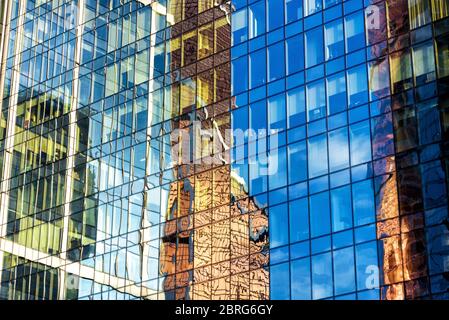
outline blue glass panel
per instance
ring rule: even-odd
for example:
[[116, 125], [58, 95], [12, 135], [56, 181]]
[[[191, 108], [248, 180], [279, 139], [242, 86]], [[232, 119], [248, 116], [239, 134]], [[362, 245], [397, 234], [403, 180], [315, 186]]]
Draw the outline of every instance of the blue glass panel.
[[343, 112], [333, 116], [328, 117], [328, 124], [329, 130], [331, 130], [347, 125], [348, 121], [347, 120], [347, 112]]
[[268, 31], [274, 30], [275, 29], [283, 25], [284, 23], [284, 1], [280, 0], [267, 0], [267, 13]]
[[289, 183], [296, 183], [307, 179], [307, 153], [305, 140], [288, 146], [289, 164]]
[[326, 298], [332, 296], [333, 292], [332, 273], [332, 262], [331, 253], [320, 254], [322, 255], [313, 256], [312, 259], [312, 296], [314, 300]]
[[365, 119], [369, 118], [369, 112], [368, 105], [365, 105], [360, 107], [349, 110], [349, 123], [353, 123], [358, 122]]
[[330, 175], [330, 184], [331, 188], [339, 187], [340, 186], [350, 183], [350, 171], [348, 170], [344, 170]]
[[283, 246], [285, 247], [278, 248], [271, 250], [270, 251], [270, 263], [271, 265], [280, 263], [289, 260], [289, 246]]
[[288, 130], [288, 141], [289, 143], [294, 142], [300, 140], [302, 140], [306, 138], [306, 130], [305, 126], [300, 126], [302, 127], [297, 127], [293, 129]]
[[329, 236], [319, 238], [311, 240], [311, 250], [313, 255], [315, 254], [324, 252], [332, 250], [331, 249], [331, 237]]
[[274, 300], [286, 300], [290, 299], [290, 294], [289, 285], [290, 281], [289, 267], [289, 263], [286, 263], [270, 267], [270, 298]]
[[290, 265], [291, 269], [291, 289], [292, 299], [299, 300], [307, 300], [311, 299], [311, 286], [310, 263], [310, 258], [292, 261]]
[[301, 34], [290, 38], [286, 40], [287, 62], [287, 75], [290, 75], [304, 69], [304, 63], [303, 54], [304, 50], [303, 39], [303, 35]]
[[378, 289], [375, 289], [371, 290], [367, 290], [362, 292], [358, 292], [357, 296], [358, 300], [379, 300], [380, 298], [380, 292]]
[[282, 41], [278, 43], [269, 47], [268, 48], [268, 80], [273, 81], [281, 78], [285, 76], [285, 63], [284, 42]]
[[330, 219], [329, 196], [329, 192], [324, 192], [319, 194], [311, 196], [310, 199], [310, 214], [311, 236], [316, 237], [330, 233]]
[[329, 189], [329, 179], [328, 175], [326, 175], [321, 177], [313, 179], [314, 180], [309, 180], [309, 190], [310, 194], [317, 193]]
[[284, 39], [285, 37], [283, 28], [279, 29], [278, 29], [267, 34], [266, 41], [267, 39], [267, 44], [270, 45], [280, 41]]
[[334, 278], [335, 294], [337, 295], [344, 294], [355, 291], [355, 280], [354, 257], [354, 247], [349, 247], [344, 249], [334, 251], [333, 255], [334, 261]]
[[287, 155], [286, 146], [281, 148], [277, 148], [270, 151], [269, 160], [269, 187], [271, 190], [287, 185]]
[[[329, 8], [329, 6], [324, 6], [329, 9], [324, 11], [324, 21], [327, 22], [335, 19], [342, 16], [342, 6], [340, 5], [336, 6], [333, 6]], [[337, 2], [342, 2], [339, 0], [335, 0]], [[330, 0], [332, 2], [334, 2], [334, 0]]]
[[350, 130], [351, 162], [353, 166], [370, 161], [371, 161], [371, 144], [370, 125], [369, 121], [365, 121], [350, 126]]
[[321, 135], [312, 138], [308, 140], [308, 153], [309, 173], [309, 177], [311, 178], [326, 174], [327, 174], [328, 170], [327, 142], [327, 135]]
[[291, 22], [295, 21], [301, 18], [302, 18], [303, 14], [302, 1], [300, 0], [285, 0], [286, 13], [285, 22], [287, 24]]
[[349, 165], [349, 148], [348, 133], [347, 126], [343, 128], [329, 132], [329, 161], [330, 171], [336, 171], [347, 168]]
[[335, 296], [335, 300], [346, 300], [344, 301], [353, 300], [357, 300], [357, 296], [354, 292], [353, 294], [349, 294], [336, 297]]
[[273, 96], [271, 95], [277, 94], [281, 92], [285, 91], [285, 83], [284, 79], [281, 79], [274, 82], [271, 82], [268, 86], [268, 96]]
[[267, 180], [268, 167], [266, 163], [268, 158], [267, 154], [259, 154], [257, 158], [248, 159], [249, 163], [250, 191], [251, 195], [255, 195], [259, 193], [266, 192], [268, 188], [268, 178]]
[[302, 258], [310, 255], [310, 245], [309, 241], [305, 241], [303, 242], [297, 243], [293, 245], [290, 246], [290, 253], [291, 259], [293, 259]]
[[368, 95], [367, 76], [366, 65], [365, 64], [354, 68], [347, 71], [348, 90], [348, 94], [349, 106], [352, 107], [364, 104], [368, 101]]
[[266, 83], [266, 70], [264, 66], [266, 65], [266, 53], [265, 49], [262, 49], [252, 53], [249, 55], [250, 75], [250, 89], [255, 88], [261, 85]]
[[366, 226], [360, 227], [355, 229], [355, 242], [358, 243], [365, 242], [376, 239], [376, 226], [375, 224], [371, 224]]
[[327, 97], [328, 111], [330, 115], [332, 115], [340, 112], [346, 110], [347, 103], [346, 82], [345, 74], [343, 72], [338, 74], [334, 75], [327, 78]]
[[305, 55], [306, 53], [306, 67], [308, 68], [316, 65], [323, 62], [324, 60], [323, 37], [323, 29], [320, 27], [307, 32], [306, 32], [305, 36], [306, 50]]
[[287, 204], [280, 205], [269, 208], [269, 210], [270, 246], [272, 248], [278, 247], [284, 245], [288, 243], [288, 224], [286, 223], [288, 220], [288, 209]]
[[274, 97], [269, 98], [268, 103], [268, 117], [269, 125], [268, 130], [286, 130], [286, 111], [285, 94], [281, 94]]
[[245, 7], [244, 9], [234, 12], [232, 16], [232, 44], [235, 45], [243, 42], [247, 40], [248, 36], [247, 10]]
[[331, 206], [333, 231], [335, 232], [347, 229], [352, 227], [352, 216], [351, 195], [351, 191], [350, 186], [346, 186], [341, 188], [335, 189], [331, 191]]
[[261, 35], [261, 34], [265, 33], [265, 3], [264, 1], [260, 1], [258, 2], [253, 4], [249, 6], [249, 39], [251, 39]]
[[358, 226], [371, 223], [375, 221], [374, 210], [374, 192], [372, 180], [368, 180], [353, 184], [352, 189], [353, 199], [354, 221], [355, 225]]
[[285, 202], [288, 200], [287, 191], [287, 187], [283, 188], [272, 191], [269, 192], [269, 201], [270, 205], [275, 205], [280, 203]]
[[260, 138], [265, 136], [266, 134], [267, 113], [266, 108], [266, 101], [262, 100], [257, 102], [250, 105], [250, 129], [254, 130], [253, 134], [248, 138], [251, 140], [255, 140], [256, 136]]
[[303, 86], [295, 89], [288, 91], [287, 96], [288, 118], [288, 128], [292, 128], [305, 123], [306, 122], [305, 101], [305, 94]]
[[[234, 110], [233, 111], [231, 115], [232, 122], [232, 126], [234, 130], [241, 130], [242, 132], [246, 132], [248, 128], [248, 106], [245, 106]], [[243, 142], [245, 141], [239, 141], [239, 139], [235, 139], [235, 144], [239, 144]]]
[[304, 15], [306, 16], [311, 15], [317, 12], [322, 10], [322, 0], [304, 0]]
[[356, 13], [349, 16], [345, 17], [345, 28], [346, 44], [346, 48], [347, 52], [354, 51], [361, 48], [365, 46], [365, 31], [364, 12], [360, 11]]
[[232, 66], [231, 70], [232, 76], [232, 95], [236, 95], [248, 89], [248, 66], [247, 57], [245, 56], [232, 61]]
[[262, 99], [266, 97], [266, 86], [262, 86], [260, 87], [259, 87], [250, 91], [249, 94], [249, 99], [251, 103]]
[[334, 5], [342, 2], [342, 0], [324, 0], [324, 8], [330, 8], [328, 7], [334, 6]]
[[308, 187], [307, 182], [303, 182], [293, 185], [289, 186], [289, 197], [290, 199], [294, 199], [306, 196], [308, 192]]
[[289, 219], [290, 231], [290, 242], [295, 242], [304, 240], [309, 238], [309, 221], [308, 202], [308, 198], [305, 198], [290, 202], [289, 209], [289, 213], [290, 221]]
[[379, 283], [379, 272], [377, 254], [377, 250], [376, 241], [371, 242], [359, 245], [356, 246], [356, 259], [357, 281], [357, 286], [358, 290], [371, 289], [378, 287]]
[[344, 40], [343, 27], [343, 23], [341, 19], [334, 21], [325, 25], [325, 32], [326, 54], [326, 60], [330, 60], [338, 57], [344, 55]]
[[315, 121], [308, 124], [308, 135], [309, 137], [320, 134], [325, 132], [327, 128], [326, 123], [326, 119], [320, 119], [322, 120]]
[[316, 120], [326, 116], [326, 102], [325, 83], [321, 80], [307, 85], [307, 107], [308, 121]]
[[351, 230], [335, 233], [332, 235], [332, 239], [333, 249], [337, 249], [349, 246], [349, 245], [353, 245], [353, 231]]

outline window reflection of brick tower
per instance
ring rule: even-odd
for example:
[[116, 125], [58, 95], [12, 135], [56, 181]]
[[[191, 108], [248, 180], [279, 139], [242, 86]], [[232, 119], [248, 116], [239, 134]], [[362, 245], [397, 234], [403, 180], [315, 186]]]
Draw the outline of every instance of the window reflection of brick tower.
[[[206, 171], [200, 170], [200, 174], [187, 177], [171, 185], [168, 203], [168, 220], [165, 225], [161, 255], [161, 272], [166, 275], [164, 282], [164, 288], [170, 298], [183, 299], [267, 299], [269, 290], [268, 255], [265, 251], [268, 245], [268, 218], [265, 211], [260, 209], [255, 199], [249, 197], [245, 189], [245, 181], [230, 171], [229, 164]], [[187, 170], [185, 166], [180, 166], [178, 170]]]
[[[185, 9], [185, 15], [172, 17], [175, 23], [172, 27], [172, 39], [168, 40], [169, 68], [174, 78], [173, 89], [167, 98], [173, 108], [179, 109], [180, 117], [172, 120], [172, 127], [183, 129], [177, 140], [171, 143], [170, 157], [175, 164], [173, 170], [178, 180], [170, 184], [167, 205], [166, 222], [162, 229], [162, 241], [160, 255], [160, 271], [163, 278], [162, 288], [167, 299], [267, 299], [269, 295], [268, 254], [263, 253], [268, 244], [267, 230], [268, 218], [264, 210], [259, 210], [255, 200], [248, 198], [244, 180], [231, 172], [229, 149], [231, 139], [227, 130], [231, 129], [229, 109], [231, 105], [230, 94], [231, 77], [229, 64], [230, 58], [231, 33], [229, 14], [232, 8], [224, 1], [205, 1], [201, 6], [214, 3], [215, 8], [199, 14], [198, 19], [208, 22], [177, 37], [177, 32], [187, 23], [180, 21], [189, 16], [189, 12], [196, 12], [197, 1], [188, 1], [182, 8], [168, 8], [168, 12], [181, 12]], [[183, 80], [176, 82], [180, 74]]]
[[[397, 299], [412, 299], [426, 294], [428, 289], [426, 247], [421, 189], [421, 174], [417, 166], [402, 168], [412, 153], [405, 148], [395, 144], [395, 140], [413, 140], [413, 123], [405, 121], [398, 121], [396, 116], [403, 111], [397, 111], [408, 107], [404, 99], [405, 93], [394, 96], [391, 102], [387, 99], [381, 100], [386, 96], [406, 89], [406, 83], [394, 83], [390, 89], [389, 72], [400, 72], [400, 69], [390, 65], [385, 41], [389, 36], [390, 40], [390, 46], [395, 47], [395, 43], [399, 41], [397, 35], [407, 31], [409, 26], [407, 2], [400, 0], [392, 0], [377, 4], [380, 28], [368, 28], [368, 40], [371, 45], [371, 56], [377, 58], [371, 64], [370, 86], [374, 100], [379, 99], [378, 108], [382, 115], [373, 119], [372, 138], [373, 147], [376, 199], [377, 239], [379, 239], [379, 253], [381, 298], [390, 300]], [[387, 26], [386, 15], [395, 24]], [[392, 73], [391, 78], [397, 78]], [[403, 150], [406, 152], [394, 154]], [[393, 58], [390, 63], [395, 63]]]

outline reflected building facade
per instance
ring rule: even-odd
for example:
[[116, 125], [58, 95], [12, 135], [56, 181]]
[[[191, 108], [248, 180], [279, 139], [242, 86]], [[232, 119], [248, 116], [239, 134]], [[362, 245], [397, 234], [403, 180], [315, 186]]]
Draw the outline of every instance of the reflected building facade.
[[307, 299], [448, 299], [449, 279], [448, 159], [449, 3], [445, 0], [104, 0], [13, 0], [0, 4], [1, 105], [0, 124], [0, 299]]

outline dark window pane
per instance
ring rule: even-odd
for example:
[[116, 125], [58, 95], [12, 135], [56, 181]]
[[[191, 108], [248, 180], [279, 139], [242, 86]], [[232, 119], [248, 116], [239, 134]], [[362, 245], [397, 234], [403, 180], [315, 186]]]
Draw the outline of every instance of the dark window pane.
[[286, 20], [285, 18], [286, 24], [298, 20], [303, 17], [301, 16], [303, 15], [302, 0], [285, 0], [286, 12]]
[[281, 0], [267, 0], [267, 19], [268, 25], [266, 30], [271, 31], [282, 26], [284, 22], [284, 2]]
[[290, 38], [286, 40], [287, 60], [287, 75], [290, 75], [303, 69], [304, 69], [304, 61], [303, 57], [304, 57], [303, 53], [304, 51], [303, 38], [302, 34], [297, 36]]

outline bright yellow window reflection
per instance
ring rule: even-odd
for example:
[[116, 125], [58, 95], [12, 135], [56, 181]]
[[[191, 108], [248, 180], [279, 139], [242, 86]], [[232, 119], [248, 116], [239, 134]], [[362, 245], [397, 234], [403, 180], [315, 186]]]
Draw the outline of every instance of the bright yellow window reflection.
[[445, 0], [431, 0], [432, 6], [432, 18], [434, 21], [440, 19], [445, 18], [445, 17], [449, 16], [449, 1]]
[[212, 54], [214, 49], [213, 42], [214, 34], [213, 27], [212, 23], [211, 23], [204, 26], [203, 26], [199, 29], [198, 50], [198, 59], [201, 59], [206, 57]]

